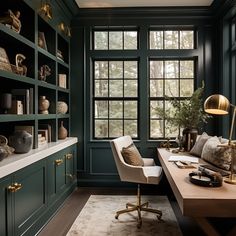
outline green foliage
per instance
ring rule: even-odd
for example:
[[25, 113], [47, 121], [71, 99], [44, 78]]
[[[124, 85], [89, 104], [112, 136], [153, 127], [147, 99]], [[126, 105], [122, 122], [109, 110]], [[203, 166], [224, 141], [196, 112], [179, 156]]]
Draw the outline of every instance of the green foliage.
[[202, 98], [204, 90], [204, 83], [202, 83], [202, 87], [201, 87], [194, 91], [194, 92], [190, 98], [182, 101], [180, 101], [175, 98], [173, 99], [167, 96], [167, 100], [171, 103], [172, 107], [172, 108], [167, 109], [165, 112], [165, 118], [171, 125], [178, 126], [182, 128], [197, 128], [203, 123], [207, 123], [208, 118], [212, 117], [206, 113], [205, 112], [203, 108], [203, 100]]

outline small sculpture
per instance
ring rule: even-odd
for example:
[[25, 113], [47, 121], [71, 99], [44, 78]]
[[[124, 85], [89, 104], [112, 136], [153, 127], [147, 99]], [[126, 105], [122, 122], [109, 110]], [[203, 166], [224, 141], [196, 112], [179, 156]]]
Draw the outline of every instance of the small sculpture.
[[0, 17], [0, 23], [2, 23], [14, 30], [15, 32], [20, 33], [21, 27], [21, 22], [19, 18], [20, 18], [20, 11], [18, 11], [18, 10], [13, 13], [10, 9], [5, 13], [5, 15]]
[[14, 152], [14, 148], [11, 147], [7, 145], [8, 143], [8, 141], [6, 137], [2, 135], [0, 135], [0, 161], [2, 160], [9, 155], [10, 155]]
[[165, 149], [170, 150], [170, 148], [172, 145], [170, 142], [170, 138], [168, 138], [167, 137], [166, 142], [161, 142], [160, 147], [163, 148], [167, 148]]
[[51, 70], [49, 66], [47, 65], [43, 65], [40, 67], [39, 74], [39, 79], [45, 82], [46, 82], [46, 80], [47, 76], [51, 75]]
[[15, 59], [16, 67], [18, 75], [19, 74], [25, 76], [27, 75], [27, 67], [21, 63], [27, 58], [22, 54], [16, 54]]

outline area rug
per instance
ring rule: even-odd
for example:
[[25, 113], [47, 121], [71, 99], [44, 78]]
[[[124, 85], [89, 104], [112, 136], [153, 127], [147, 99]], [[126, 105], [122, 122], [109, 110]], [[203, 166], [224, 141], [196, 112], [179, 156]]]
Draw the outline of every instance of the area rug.
[[163, 214], [162, 217], [163, 221], [159, 221], [154, 213], [142, 212], [142, 225], [141, 229], [137, 229], [137, 213], [136, 211], [129, 213], [121, 214], [118, 220], [114, 218], [116, 211], [124, 209], [127, 202], [136, 203], [136, 196], [103, 195], [91, 195], [89, 199], [75, 221], [66, 236], [181, 236], [182, 234], [171, 206], [166, 196], [142, 196], [142, 202], [149, 201], [149, 207], [161, 210]]

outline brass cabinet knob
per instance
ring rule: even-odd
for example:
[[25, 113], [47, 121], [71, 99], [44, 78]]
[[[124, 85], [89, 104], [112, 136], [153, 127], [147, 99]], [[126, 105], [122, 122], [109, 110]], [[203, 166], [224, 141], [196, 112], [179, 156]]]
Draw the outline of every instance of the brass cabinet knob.
[[76, 178], [75, 175], [70, 174], [66, 174], [67, 177], [70, 178], [71, 181], [75, 179]]
[[8, 190], [13, 193], [16, 192], [22, 188], [22, 184], [17, 183], [13, 183], [15, 184], [8, 186]]
[[68, 160], [72, 159], [73, 155], [72, 153], [69, 153], [65, 155], [67, 160]]
[[58, 166], [62, 164], [63, 163], [63, 159], [59, 159], [55, 160], [56, 167], [57, 166]]

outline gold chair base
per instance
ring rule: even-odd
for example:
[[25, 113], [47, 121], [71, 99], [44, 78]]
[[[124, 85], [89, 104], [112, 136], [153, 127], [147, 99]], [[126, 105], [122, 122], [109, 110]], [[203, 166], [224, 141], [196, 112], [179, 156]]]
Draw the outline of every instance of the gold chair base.
[[115, 218], [118, 219], [119, 215], [125, 213], [131, 212], [133, 211], [137, 211], [138, 213], [138, 217], [137, 221], [138, 221], [137, 227], [140, 228], [141, 228], [142, 224], [141, 210], [142, 211], [150, 212], [156, 214], [159, 221], [160, 219], [161, 221], [162, 213], [161, 211], [156, 209], [148, 208], [149, 203], [147, 202], [146, 202], [142, 204], [141, 203], [140, 186], [138, 185], [137, 202], [137, 204], [127, 203], [126, 205], [126, 209], [122, 210], [116, 212]]

